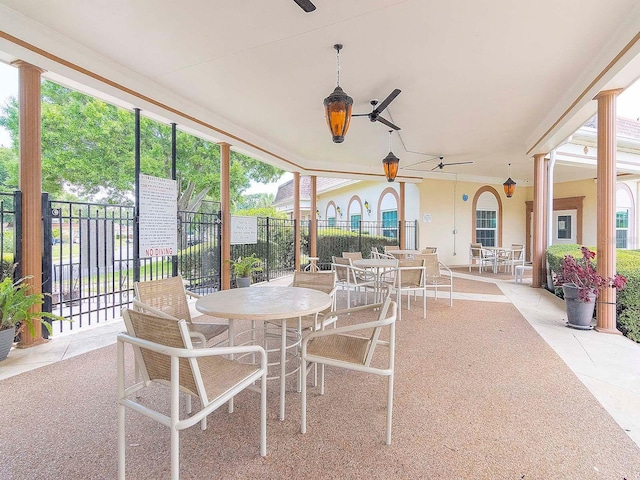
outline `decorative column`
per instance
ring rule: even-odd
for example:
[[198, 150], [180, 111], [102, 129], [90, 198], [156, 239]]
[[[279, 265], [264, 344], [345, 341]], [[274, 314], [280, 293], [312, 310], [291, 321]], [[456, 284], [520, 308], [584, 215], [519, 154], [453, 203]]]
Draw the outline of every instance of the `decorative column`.
[[230, 289], [231, 277], [231, 266], [229, 262], [230, 258], [231, 236], [230, 188], [230, 144], [223, 142], [219, 143], [220, 149], [221, 172], [220, 173], [220, 191], [222, 219], [221, 252], [221, 289], [224, 290]]
[[536, 154], [534, 157], [534, 189], [533, 212], [533, 230], [532, 287], [539, 288], [544, 284], [545, 275], [545, 259], [544, 236], [545, 228], [544, 224], [545, 216], [545, 168], [546, 164], [544, 159], [545, 154]]
[[317, 216], [316, 212], [317, 208], [317, 176], [313, 175], [314, 176], [310, 176], [311, 196], [311, 203], [310, 207], [311, 213], [310, 217], [311, 217], [309, 237], [309, 245], [310, 257], [317, 257]]
[[[21, 275], [29, 278], [28, 283], [30, 287], [29, 293], [42, 294], [42, 257], [43, 243], [42, 210], [42, 173], [41, 150], [41, 74], [45, 71], [22, 60], [11, 63], [19, 69], [19, 188], [22, 192], [22, 236], [19, 240], [22, 245]], [[21, 336], [19, 347], [30, 347], [44, 342], [41, 328], [36, 328], [35, 335], [31, 335], [28, 330], [24, 330]], [[36, 312], [41, 311], [41, 306], [37, 305], [30, 310]]]
[[300, 172], [293, 172], [293, 215], [296, 227], [295, 230], [295, 239], [294, 243], [295, 253], [295, 263], [294, 270], [299, 272], [300, 268], [301, 238], [300, 206]]
[[[616, 199], [616, 152], [617, 148], [616, 129], [616, 101], [618, 94], [623, 90], [617, 89], [600, 92], [595, 98], [598, 102], [597, 119], [597, 247], [596, 259], [598, 274], [604, 277], [613, 277], [616, 272], [616, 240], [615, 221]], [[616, 327], [616, 290], [612, 288], [605, 288], [597, 299], [597, 330], [604, 333], [620, 334]]]
[[405, 217], [405, 182], [399, 182], [399, 202], [398, 209], [399, 231], [399, 248], [404, 249], [406, 244]]

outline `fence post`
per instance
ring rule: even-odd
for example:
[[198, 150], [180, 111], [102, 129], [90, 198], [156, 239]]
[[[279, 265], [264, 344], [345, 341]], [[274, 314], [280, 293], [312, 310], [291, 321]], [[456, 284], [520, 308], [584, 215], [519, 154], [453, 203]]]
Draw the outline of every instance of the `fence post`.
[[267, 242], [266, 249], [266, 277], [268, 283], [270, 280], [270, 228], [269, 217], [266, 217], [266, 244]]
[[134, 231], [133, 248], [134, 278], [134, 282], [140, 281], [140, 267], [139, 234], [140, 191], [140, 108], [134, 108], [135, 118], [134, 146], [135, 174], [135, 190]]
[[[52, 297], [51, 299], [52, 288], [52, 212], [49, 200], [49, 195], [45, 192], [41, 196], [43, 225], [43, 244], [42, 267], [42, 292], [44, 295], [43, 300], [42, 311], [51, 313], [52, 309]], [[43, 338], [48, 339], [49, 335], [48, 330], [43, 326], [41, 326]], [[52, 320], [44, 318], [50, 325]]]
[[22, 202], [22, 192], [18, 190], [14, 192], [14, 257], [13, 261], [15, 266], [14, 275], [14, 281], [22, 277]]
[[419, 223], [417, 219], [414, 222], [414, 245], [416, 250], [419, 250]]
[[359, 229], [358, 242], [358, 251], [362, 252], [362, 220], [359, 220], [358, 231]]

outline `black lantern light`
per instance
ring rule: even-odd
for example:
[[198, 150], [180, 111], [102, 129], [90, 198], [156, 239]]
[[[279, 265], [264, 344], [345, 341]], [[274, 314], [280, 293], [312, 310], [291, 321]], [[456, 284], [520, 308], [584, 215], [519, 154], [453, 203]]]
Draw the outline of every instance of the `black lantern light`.
[[393, 130], [389, 130], [389, 152], [387, 156], [382, 160], [385, 176], [388, 182], [392, 182], [395, 180], [398, 170], [399, 158], [394, 155], [391, 150], [391, 146], [392, 142], [391, 137]]
[[339, 85], [340, 77], [340, 70], [339, 55], [343, 45], [337, 44], [333, 46], [336, 50], [337, 74], [337, 85], [332, 93], [324, 99], [325, 115], [327, 123], [331, 132], [334, 143], [342, 143], [349, 127], [352, 111], [353, 99], [345, 93]]
[[512, 180], [511, 176], [511, 172], [510, 168], [511, 164], [509, 162], [509, 177], [503, 184], [504, 191], [507, 198], [512, 198], [513, 195], [515, 191], [516, 182]]

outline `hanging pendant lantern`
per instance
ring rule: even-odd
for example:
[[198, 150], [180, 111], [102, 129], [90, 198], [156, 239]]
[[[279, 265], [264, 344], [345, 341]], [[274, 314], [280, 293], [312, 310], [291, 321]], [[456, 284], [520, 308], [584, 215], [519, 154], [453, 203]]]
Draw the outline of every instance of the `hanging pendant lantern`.
[[332, 139], [334, 143], [342, 143], [349, 127], [352, 111], [353, 99], [345, 93], [339, 85], [340, 77], [340, 72], [339, 53], [343, 46], [342, 44], [337, 44], [333, 46], [336, 50], [337, 74], [337, 84], [334, 90], [329, 96], [324, 99], [325, 115], [326, 120], [332, 135]]
[[515, 191], [516, 183], [516, 182], [512, 180], [511, 176], [511, 165], [509, 162], [509, 177], [503, 184], [504, 191], [507, 198], [512, 198], [513, 195]]
[[387, 156], [382, 160], [385, 176], [388, 182], [393, 182], [397, 175], [399, 162], [399, 158], [394, 155], [391, 150], [391, 135], [393, 131], [391, 129], [389, 132], [389, 152]]

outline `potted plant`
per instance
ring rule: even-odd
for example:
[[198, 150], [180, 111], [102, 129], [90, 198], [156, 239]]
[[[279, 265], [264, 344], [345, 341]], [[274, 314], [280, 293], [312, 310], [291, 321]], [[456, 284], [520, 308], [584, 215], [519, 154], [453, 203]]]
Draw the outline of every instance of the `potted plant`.
[[253, 273], [262, 271], [262, 261], [256, 257], [254, 252], [251, 256], [241, 257], [236, 260], [229, 260], [236, 278], [237, 286], [240, 287], [249, 287], [251, 283], [251, 277]]
[[51, 332], [51, 325], [44, 319], [65, 320], [61, 317], [47, 312], [30, 312], [31, 307], [43, 304], [43, 294], [32, 294], [28, 293], [30, 286], [25, 282], [29, 277], [22, 278], [14, 282], [11, 277], [6, 277], [0, 283], [0, 361], [7, 357], [15, 337], [26, 329], [34, 336], [36, 331], [36, 326], [43, 325]]
[[604, 288], [612, 287], [618, 290], [625, 288], [627, 279], [617, 274], [613, 277], [603, 277], [597, 273], [592, 261], [596, 256], [595, 252], [591, 251], [586, 247], [581, 247], [582, 259], [577, 259], [570, 255], [566, 255], [560, 265], [559, 271], [554, 273], [554, 284], [558, 287], [562, 287], [567, 311], [568, 326], [581, 329], [592, 329], [591, 324], [596, 299]]

